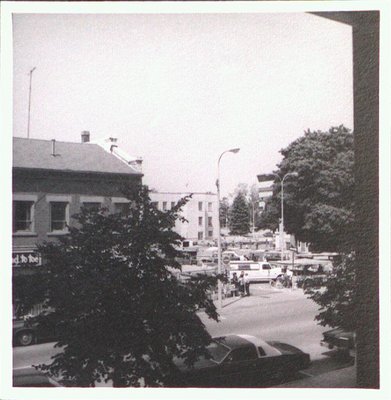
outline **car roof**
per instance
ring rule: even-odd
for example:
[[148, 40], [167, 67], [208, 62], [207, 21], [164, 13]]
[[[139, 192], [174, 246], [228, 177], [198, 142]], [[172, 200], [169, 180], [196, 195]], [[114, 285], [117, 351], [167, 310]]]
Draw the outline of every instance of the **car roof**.
[[282, 353], [262, 339], [250, 335], [242, 334], [238, 334], [234, 335], [228, 335], [212, 339], [219, 342], [233, 349], [247, 347], [251, 344], [257, 347], [262, 347], [265, 352], [267, 356], [276, 356]]

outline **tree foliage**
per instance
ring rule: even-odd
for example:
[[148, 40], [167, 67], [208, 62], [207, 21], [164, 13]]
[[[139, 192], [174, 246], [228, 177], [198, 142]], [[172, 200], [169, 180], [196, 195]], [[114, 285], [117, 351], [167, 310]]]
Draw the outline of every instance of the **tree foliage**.
[[[281, 178], [290, 172], [295, 172], [299, 175], [295, 177], [288, 176], [284, 182], [284, 225], [287, 233], [293, 233], [298, 240], [312, 244], [312, 250], [321, 251], [344, 251], [352, 247], [353, 232], [354, 184], [353, 169], [354, 165], [353, 134], [343, 126], [332, 128], [327, 132], [315, 131], [306, 131], [304, 136], [291, 143], [287, 148], [280, 150], [283, 158], [276, 172]], [[281, 207], [281, 183], [276, 179], [272, 198], [268, 201], [266, 210], [262, 215], [260, 226], [266, 228], [276, 227], [278, 223], [276, 218]]]
[[220, 206], [219, 211], [220, 209], [220, 216], [219, 214], [220, 220], [220, 225], [221, 227], [225, 227], [228, 225], [229, 215], [230, 206], [227, 197], [224, 197], [220, 202]]
[[105, 209], [95, 210], [82, 209], [81, 213], [76, 215], [77, 227], [71, 227], [69, 235], [62, 237], [58, 243], [46, 243], [38, 248], [46, 261], [47, 272], [45, 276], [46, 292], [45, 308], [53, 311], [42, 317], [60, 326], [57, 346], [62, 347], [62, 352], [56, 355], [51, 363], [39, 367], [75, 386], [88, 387], [102, 380], [112, 380], [115, 387], [176, 385], [177, 366], [173, 361], [175, 357], [184, 359], [189, 366], [201, 355], [207, 356], [205, 347], [210, 341], [210, 336], [195, 312], [203, 308], [209, 317], [218, 320], [218, 315], [214, 305], [206, 293], [216, 284], [216, 277], [193, 277], [186, 283], [181, 283], [167, 267], [180, 270], [180, 266], [175, 260], [177, 253], [174, 246], [181, 238], [172, 229], [182, 206], [188, 199], [183, 199], [172, 209], [166, 212], [160, 211], [150, 203], [147, 187], [140, 187], [126, 189], [126, 197], [131, 201], [127, 214], [109, 214]]
[[357, 326], [356, 312], [357, 300], [356, 266], [354, 252], [342, 255], [340, 259], [334, 263], [332, 275], [327, 280], [325, 288], [321, 289], [310, 288], [306, 290], [307, 294], [320, 306], [319, 313], [315, 319], [323, 326], [340, 327], [348, 331], [354, 331]]
[[250, 230], [250, 225], [249, 218], [250, 220], [249, 208], [248, 203], [245, 196], [242, 192], [238, 192], [237, 196], [234, 199], [230, 212], [230, 218], [229, 223], [230, 233], [234, 235], [242, 235], [247, 234]]

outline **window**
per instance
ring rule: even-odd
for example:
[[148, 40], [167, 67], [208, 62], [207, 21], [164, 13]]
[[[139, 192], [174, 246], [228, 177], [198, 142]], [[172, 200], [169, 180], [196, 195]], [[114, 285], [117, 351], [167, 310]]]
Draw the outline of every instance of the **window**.
[[176, 203], [175, 202], [171, 202], [171, 209], [173, 209], [175, 207]]
[[213, 230], [209, 230], [208, 232], [208, 236], [209, 238], [213, 237]]
[[202, 202], [198, 202], [198, 210], [201, 211], [203, 210], [203, 203]]
[[167, 202], [165, 201], [164, 200], [163, 204], [162, 208], [163, 206], [163, 211], [166, 211], [167, 209]]
[[198, 232], [198, 240], [202, 240], [203, 238], [203, 232]]
[[156, 201], [155, 201], [151, 203], [153, 207], [154, 206], [157, 210], [158, 208], [159, 203]]
[[68, 223], [69, 217], [68, 202], [50, 202], [50, 229], [52, 232], [57, 231], [65, 231]]
[[210, 227], [214, 226], [212, 224], [212, 217], [208, 217], [208, 226]]
[[33, 210], [34, 202], [30, 201], [13, 201], [13, 232], [33, 232]]
[[212, 210], [212, 202], [208, 202], [208, 212], [211, 212]]
[[266, 356], [266, 353], [262, 347], [258, 347], [258, 350], [261, 357], [264, 356]]
[[263, 264], [262, 267], [263, 270], [270, 270], [271, 268], [270, 264]]
[[233, 350], [231, 352], [227, 357], [225, 361], [228, 362], [244, 361], [249, 360], [257, 359], [258, 357], [255, 347], [251, 346], [247, 347], [246, 347]]
[[198, 220], [198, 225], [201, 226], [203, 225], [203, 217], [199, 217]]
[[114, 203], [114, 213], [119, 214], [127, 215], [129, 212], [130, 207], [130, 203]]

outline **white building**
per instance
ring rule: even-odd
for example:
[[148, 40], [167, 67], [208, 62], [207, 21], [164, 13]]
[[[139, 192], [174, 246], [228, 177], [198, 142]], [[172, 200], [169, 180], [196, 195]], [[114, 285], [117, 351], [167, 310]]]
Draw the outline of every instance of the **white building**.
[[[195, 192], [183, 208], [181, 215], [189, 222], [176, 221], [175, 231], [186, 239], [195, 241], [208, 240], [213, 240], [217, 238], [218, 209], [217, 198], [216, 194], [209, 192]], [[159, 210], [169, 210], [182, 198], [191, 194], [190, 192], [151, 192], [150, 195], [152, 201]]]

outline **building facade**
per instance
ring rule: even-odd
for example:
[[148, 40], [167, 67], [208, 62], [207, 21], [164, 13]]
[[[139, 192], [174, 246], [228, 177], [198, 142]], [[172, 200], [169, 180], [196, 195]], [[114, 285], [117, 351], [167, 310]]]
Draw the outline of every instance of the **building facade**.
[[[45, 140], [29, 139], [14, 137], [13, 142], [13, 201], [12, 264], [14, 273], [19, 273], [26, 269], [30, 270], [42, 264], [42, 260], [36, 249], [37, 244], [47, 241], [52, 241], [68, 233], [68, 227], [73, 225], [72, 215], [77, 214], [82, 206], [90, 207], [103, 206], [114, 212], [120, 211], [128, 201], [123, 196], [121, 190], [122, 185], [141, 183], [142, 175], [140, 168], [140, 161], [130, 157], [128, 162], [114, 154], [109, 148], [89, 142], [89, 132], [82, 132], [82, 143], [74, 143]], [[116, 146], [115, 139], [111, 139], [112, 143]]]
[[[175, 231], [186, 239], [196, 241], [205, 241], [217, 239], [218, 208], [217, 199], [217, 195], [209, 192], [203, 193], [195, 192], [183, 208], [181, 214], [188, 222], [176, 221]], [[163, 211], [171, 209], [182, 198], [192, 193], [164, 192], [151, 192], [150, 195], [152, 201], [158, 209]]]

